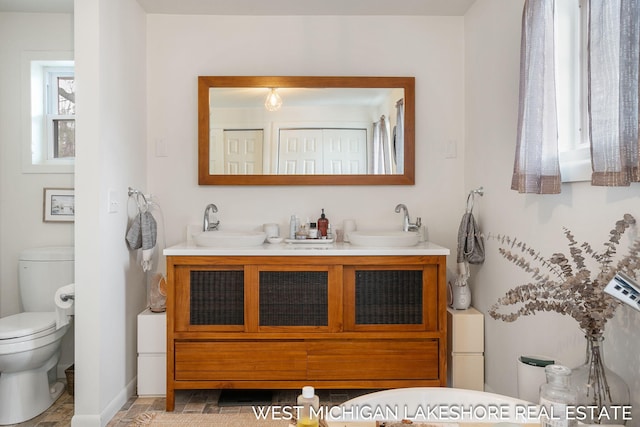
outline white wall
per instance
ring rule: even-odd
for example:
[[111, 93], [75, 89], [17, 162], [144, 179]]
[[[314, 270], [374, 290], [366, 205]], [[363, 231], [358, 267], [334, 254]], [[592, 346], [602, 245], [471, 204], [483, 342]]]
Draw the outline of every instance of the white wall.
[[[453, 245], [464, 200], [462, 158], [445, 159], [442, 150], [448, 140], [456, 140], [461, 148], [464, 134], [463, 83], [463, 17], [261, 16], [214, 16], [148, 15], [148, 82], [149, 190], [157, 197], [166, 218], [167, 244], [172, 245], [184, 240], [184, 227], [188, 224], [200, 224], [205, 206], [213, 201], [219, 208], [218, 216], [223, 227], [241, 224], [258, 226], [266, 222], [276, 222], [285, 227], [292, 213], [317, 220], [323, 207], [328, 218], [339, 226], [344, 218], [355, 218], [360, 228], [381, 226], [388, 228], [401, 226], [401, 217], [393, 211], [397, 203], [407, 203], [412, 219], [420, 215], [428, 227], [431, 240], [447, 246]], [[416, 186], [310, 186], [252, 187], [198, 186], [197, 181], [197, 75], [347, 75], [416, 76]], [[168, 157], [155, 157], [155, 143], [162, 139], [168, 146]]]
[[[28, 137], [23, 130], [23, 53], [29, 52], [73, 51], [73, 17], [68, 14], [49, 14], [0, 12], [0, 318], [22, 311], [18, 286], [18, 262], [20, 251], [29, 247], [72, 245], [74, 240], [73, 223], [43, 223], [43, 188], [73, 188], [73, 174], [66, 173], [58, 174], [24, 173], [22, 167], [23, 144]], [[63, 342], [63, 351], [60, 363], [61, 371], [73, 362], [73, 331], [71, 330]]]
[[[562, 226], [570, 227], [577, 240], [589, 242], [597, 249], [602, 249], [616, 220], [628, 212], [640, 220], [640, 183], [627, 188], [592, 187], [588, 182], [563, 184], [561, 195], [523, 195], [509, 189], [515, 148], [518, 98], [520, 28], [523, 0], [477, 0], [465, 16], [466, 72], [466, 139], [465, 186], [470, 187], [484, 185], [486, 192], [476, 205], [480, 228], [486, 233], [500, 233], [512, 235], [550, 256], [553, 252], [568, 251]], [[571, 367], [583, 363], [585, 341], [574, 319], [554, 313], [546, 313], [524, 317], [513, 323], [506, 323], [486, 317], [486, 383], [494, 391], [515, 396], [517, 392], [516, 377], [516, 357], [525, 354], [539, 354], [553, 356]], [[606, 326], [605, 341], [606, 361], [611, 368], [625, 378], [631, 389], [634, 419], [640, 418], [640, 314], [624, 305]], [[498, 254], [496, 241], [487, 240], [487, 261], [480, 267], [474, 269], [473, 304], [485, 314], [491, 305], [509, 289], [529, 281], [529, 277]]]
[[[77, 204], [76, 235], [76, 353], [75, 414], [72, 421], [73, 427], [104, 426], [135, 391], [137, 314], [147, 305], [144, 276], [135, 254], [130, 253], [125, 243], [128, 216], [127, 186], [144, 189], [146, 185], [146, 117], [145, 15], [135, 0], [76, 0], [75, 4], [77, 112], [76, 200]], [[120, 203], [118, 213], [108, 213], [107, 204], [110, 190], [115, 191], [115, 200]]]

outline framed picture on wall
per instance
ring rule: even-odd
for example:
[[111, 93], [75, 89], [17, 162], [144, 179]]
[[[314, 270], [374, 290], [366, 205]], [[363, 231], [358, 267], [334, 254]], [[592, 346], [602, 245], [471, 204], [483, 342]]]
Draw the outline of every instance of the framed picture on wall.
[[75, 217], [75, 202], [74, 189], [62, 188], [44, 188], [43, 215], [43, 222], [73, 222]]

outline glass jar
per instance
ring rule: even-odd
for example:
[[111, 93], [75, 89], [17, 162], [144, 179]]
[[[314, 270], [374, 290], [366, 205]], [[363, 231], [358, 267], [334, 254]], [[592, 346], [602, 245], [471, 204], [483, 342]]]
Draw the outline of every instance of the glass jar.
[[540, 386], [540, 396], [541, 414], [540, 420], [543, 427], [568, 427], [577, 425], [575, 416], [570, 414], [569, 409], [575, 406], [577, 399], [577, 394], [571, 387], [570, 381], [572, 372], [568, 367], [560, 365], [553, 364], [545, 366], [546, 383]]
[[630, 416], [630, 399], [629, 388], [622, 378], [606, 366], [604, 359], [603, 338], [601, 333], [585, 334], [587, 342], [585, 364], [573, 370], [573, 382], [577, 391], [577, 404], [586, 409], [587, 418], [581, 421], [586, 424], [613, 424], [624, 425]]
[[319, 235], [318, 234], [318, 229], [315, 222], [311, 222], [309, 226], [308, 237], [310, 239], [318, 239]]

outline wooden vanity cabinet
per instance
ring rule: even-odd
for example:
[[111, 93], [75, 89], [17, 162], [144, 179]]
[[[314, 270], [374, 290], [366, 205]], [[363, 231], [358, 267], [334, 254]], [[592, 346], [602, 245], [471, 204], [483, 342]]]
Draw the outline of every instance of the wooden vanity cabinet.
[[386, 388], [446, 385], [446, 331], [445, 256], [168, 256], [167, 335], [167, 411], [174, 410], [175, 389], [255, 388], [284, 389], [312, 385], [318, 388]]

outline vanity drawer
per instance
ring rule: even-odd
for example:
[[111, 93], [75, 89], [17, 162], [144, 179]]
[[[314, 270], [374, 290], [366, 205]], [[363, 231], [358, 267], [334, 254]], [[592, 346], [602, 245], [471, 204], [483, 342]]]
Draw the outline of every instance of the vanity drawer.
[[224, 341], [206, 342], [188, 341], [175, 343], [175, 380], [192, 381], [206, 380], [219, 381], [269, 380], [276, 381], [307, 380], [311, 381], [370, 380], [435, 380], [439, 379], [438, 366], [438, 340], [408, 340], [401, 343], [391, 339], [382, 340], [325, 340], [247, 341]]
[[437, 340], [411, 340], [401, 341], [390, 339], [382, 340], [351, 340], [311, 341], [307, 343], [308, 355], [308, 380], [430, 380], [439, 378], [438, 360], [439, 356], [439, 346]]
[[248, 380], [285, 380], [305, 378], [307, 369], [306, 352], [303, 341], [289, 341], [279, 342], [263, 341], [175, 341], [175, 379], [188, 381], [219, 380], [235, 381]]

